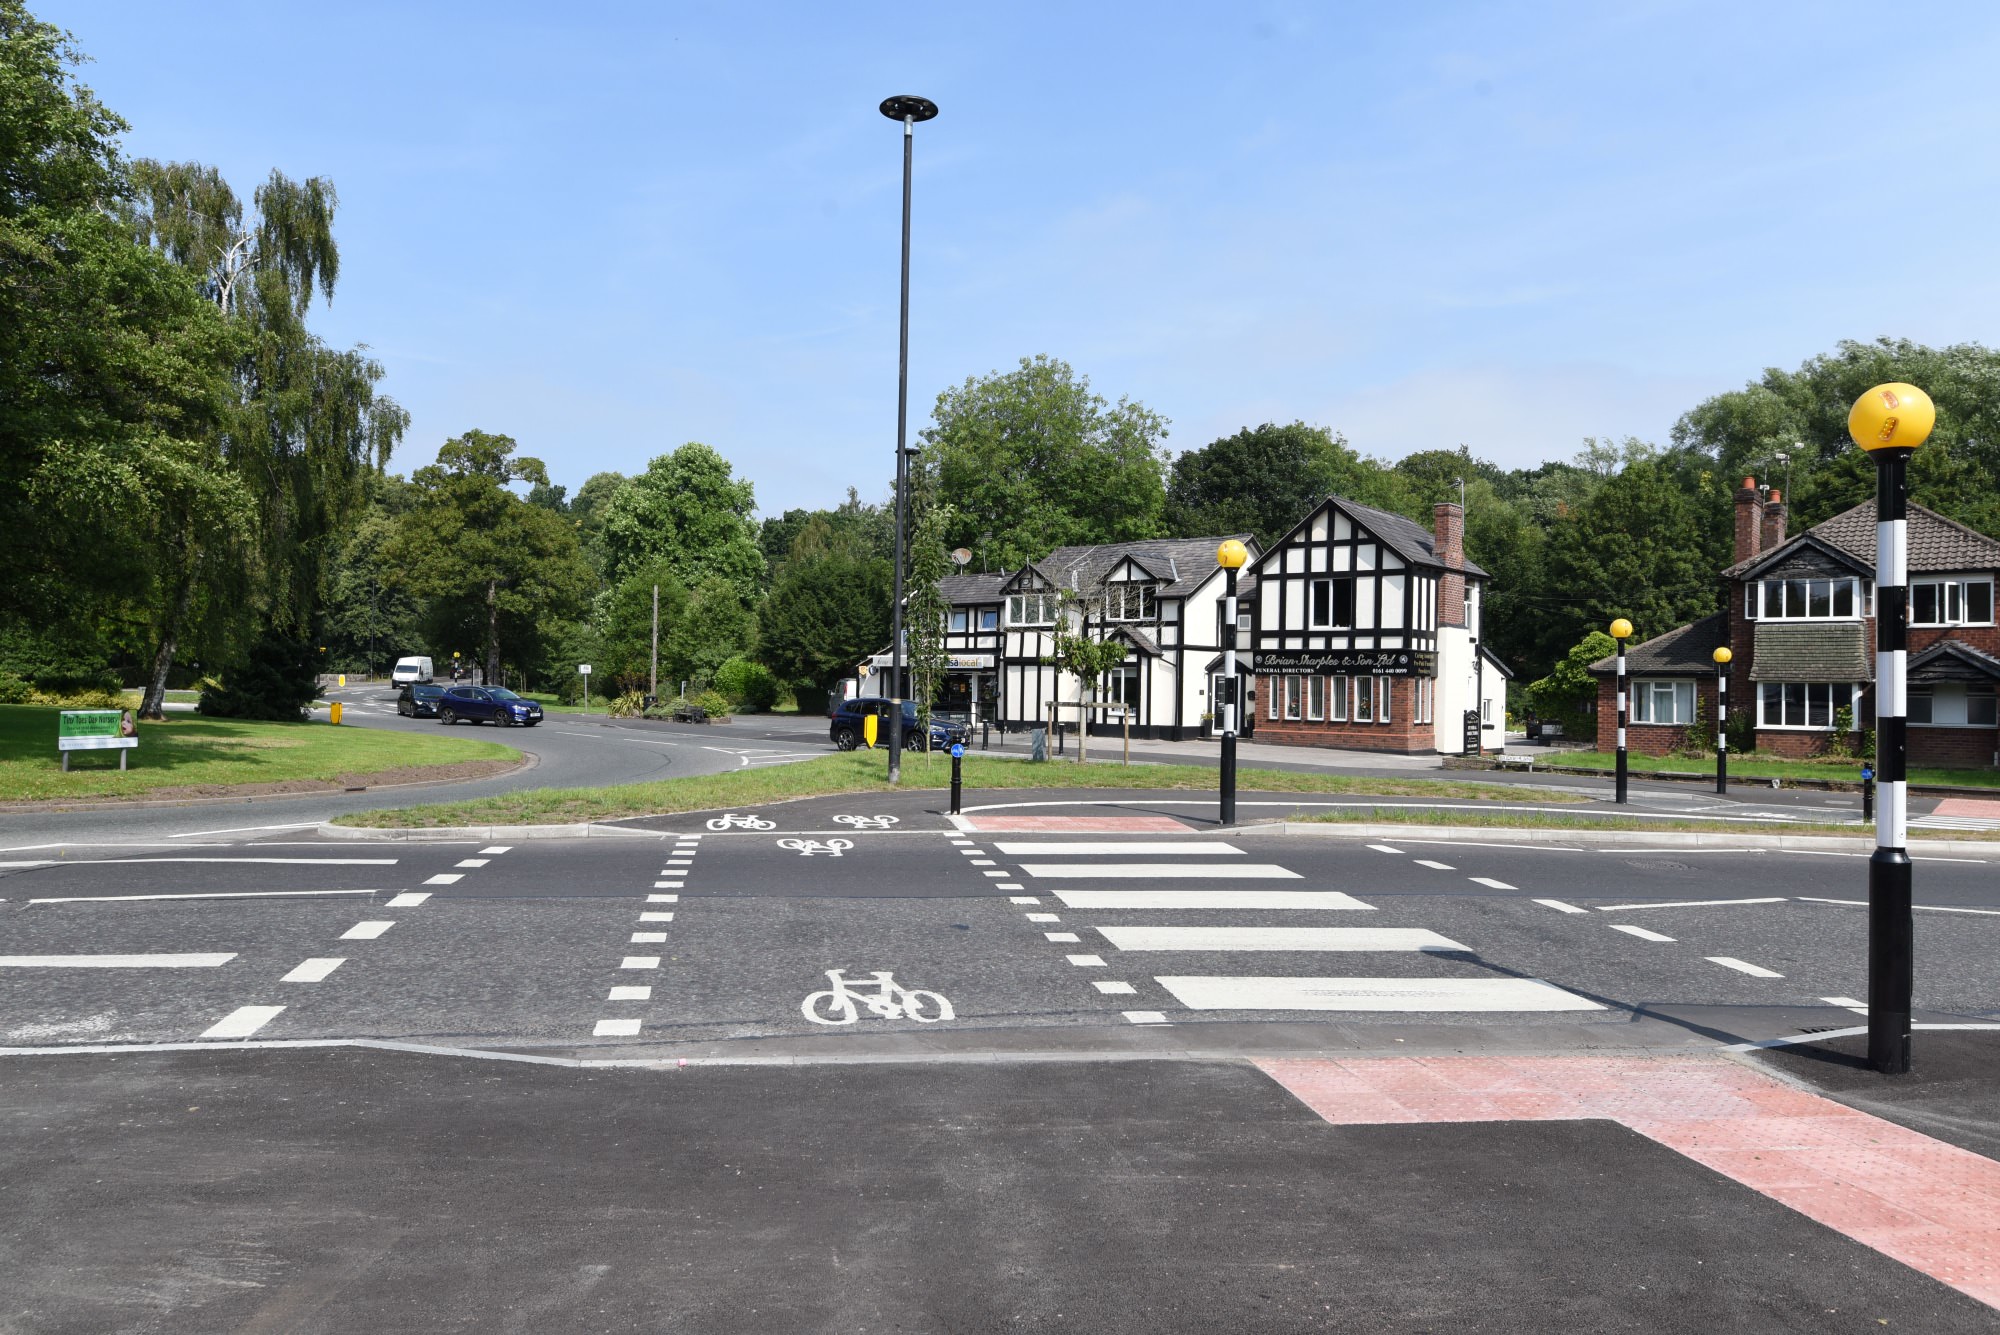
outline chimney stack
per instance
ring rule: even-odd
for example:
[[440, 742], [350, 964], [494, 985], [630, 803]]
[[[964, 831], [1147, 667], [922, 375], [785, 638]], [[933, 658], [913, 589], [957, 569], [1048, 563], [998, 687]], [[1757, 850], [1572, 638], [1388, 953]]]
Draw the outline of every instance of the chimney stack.
[[1464, 509], [1456, 503], [1438, 503], [1434, 509], [1434, 553], [1446, 570], [1439, 580], [1437, 620], [1440, 627], [1462, 627], [1466, 625], [1463, 539]]
[[1761, 553], [1769, 553], [1784, 543], [1786, 536], [1788, 509], [1781, 491], [1773, 489], [1763, 510], [1759, 544]]
[[1739, 564], [1760, 555], [1761, 507], [1754, 476], [1745, 476], [1742, 487], [1734, 495], [1734, 563]]

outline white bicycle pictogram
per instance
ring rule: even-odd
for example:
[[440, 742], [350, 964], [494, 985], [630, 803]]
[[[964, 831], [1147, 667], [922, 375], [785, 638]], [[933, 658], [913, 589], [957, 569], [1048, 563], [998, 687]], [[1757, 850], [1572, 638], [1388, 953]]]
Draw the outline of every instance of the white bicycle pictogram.
[[799, 852], [801, 856], [810, 857], [820, 853], [827, 853], [836, 858], [842, 856], [844, 852], [853, 848], [852, 841], [839, 838], [824, 841], [794, 838], [785, 838], [777, 841], [778, 847]]
[[733, 828], [757, 830], [767, 830], [776, 828], [776, 822], [763, 819], [754, 814], [725, 813], [719, 816], [711, 818], [705, 823], [710, 831], [723, 831]]
[[873, 816], [865, 816], [841, 814], [833, 817], [836, 822], [846, 824], [858, 830], [869, 829], [887, 829], [899, 823], [899, 818], [891, 815]]
[[934, 1023], [956, 1018], [950, 1001], [934, 991], [904, 988], [895, 982], [892, 971], [874, 971], [869, 980], [850, 982], [839, 968], [825, 972], [831, 987], [808, 995], [802, 1004], [802, 1012], [809, 1021], [824, 1025], [845, 1025], [854, 1023], [860, 1015], [857, 1003], [880, 1020], [907, 1019], [923, 1023]]

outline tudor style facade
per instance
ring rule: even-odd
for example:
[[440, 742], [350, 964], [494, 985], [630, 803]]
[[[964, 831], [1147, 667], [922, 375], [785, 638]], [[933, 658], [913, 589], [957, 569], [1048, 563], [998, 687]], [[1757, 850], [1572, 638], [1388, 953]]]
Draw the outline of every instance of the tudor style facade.
[[[1627, 746], [1646, 754], [1667, 754], [1693, 725], [1712, 732], [1715, 713], [1715, 648], [1730, 647], [1729, 710], [1752, 717], [1758, 749], [1797, 756], [1821, 753], [1835, 740], [1837, 722], [1868, 728], [1873, 716], [1875, 510], [1869, 501], [1795, 536], [1786, 536], [1787, 510], [1781, 493], [1762, 494], [1749, 477], [1735, 496], [1735, 563], [1722, 573], [1724, 611], [1628, 649], [1631, 717]], [[1909, 508], [1909, 755], [1912, 763], [1966, 768], [2000, 764], [2000, 716], [1996, 715], [1996, 686], [2000, 684], [2000, 625], [1996, 625], [1995, 587], [2000, 581], [2000, 542], [1914, 504]], [[1615, 746], [1615, 658], [1605, 658], [1590, 668], [1599, 677], [1598, 748]]]
[[1254, 581], [1253, 671], [1257, 680], [1257, 724], [1259, 740], [1406, 753], [1460, 753], [1502, 745], [1506, 668], [1480, 645], [1484, 571], [1463, 555], [1463, 509], [1451, 503], [1435, 507], [1433, 532], [1404, 517], [1330, 496], [1249, 565]]

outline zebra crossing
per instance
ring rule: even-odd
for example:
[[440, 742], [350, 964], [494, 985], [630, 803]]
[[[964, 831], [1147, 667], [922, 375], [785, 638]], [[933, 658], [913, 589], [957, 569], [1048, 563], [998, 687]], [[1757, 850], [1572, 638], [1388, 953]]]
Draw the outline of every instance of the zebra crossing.
[[[1518, 976], [1482, 961], [1475, 947], [1421, 925], [1327, 926], [1327, 914], [1383, 912], [1341, 888], [1273, 889], [1243, 883], [1306, 879], [1280, 863], [1251, 861], [1240, 845], [1162, 837], [1154, 840], [996, 840], [994, 850], [1015, 863], [1022, 880], [1052, 882], [1047, 894], [1065, 913], [1050, 914], [1040, 895], [1014, 898], [1050, 942], [1063, 944], [1070, 965], [1122, 977], [1090, 979], [1099, 994], [1154, 1002], [1162, 1008], [1123, 1012], [1133, 1024], [1171, 1023], [1171, 1009], [1227, 1019], [1232, 1013], [1367, 1013], [1404, 1015], [1597, 1011], [1603, 1005], [1540, 978]], [[1141, 889], [1090, 886], [1134, 880], [1177, 883]]]

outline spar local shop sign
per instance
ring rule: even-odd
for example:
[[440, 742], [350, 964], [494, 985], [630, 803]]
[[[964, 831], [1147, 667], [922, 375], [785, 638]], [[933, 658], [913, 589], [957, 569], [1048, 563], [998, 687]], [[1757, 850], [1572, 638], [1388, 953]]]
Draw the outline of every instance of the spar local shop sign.
[[[128, 721], [128, 713], [118, 710], [71, 710], [59, 712], [59, 746], [64, 770], [68, 769], [68, 753], [73, 751], [110, 749], [125, 750], [136, 748], [138, 741], [135, 728]], [[120, 769], [125, 768], [127, 757], [120, 755]]]

